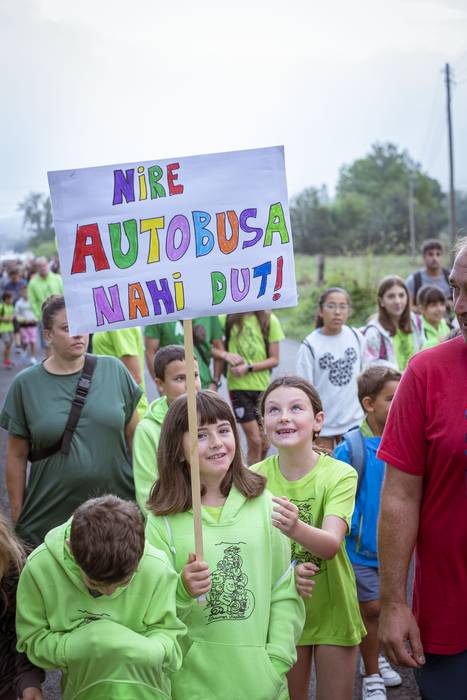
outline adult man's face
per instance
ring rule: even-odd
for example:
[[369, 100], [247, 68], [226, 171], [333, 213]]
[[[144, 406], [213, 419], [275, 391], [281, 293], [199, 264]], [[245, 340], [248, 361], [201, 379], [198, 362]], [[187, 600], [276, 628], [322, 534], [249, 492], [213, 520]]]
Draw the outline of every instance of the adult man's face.
[[43, 260], [39, 259], [36, 263], [36, 268], [37, 272], [40, 276], [44, 278], [47, 277], [49, 271], [48, 264], [47, 260]]
[[436, 273], [441, 270], [442, 264], [441, 258], [442, 254], [441, 250], [434, 248], [425, 252], [423, 258], [426, 269], [432, 273]]
[[450, 277], [450, 283], [453, 288], [453, 307], [458, 319], [461, 332], [462, 332], [465, 342], [467, 342], [467, 246], [465, 246], [456, 257]]

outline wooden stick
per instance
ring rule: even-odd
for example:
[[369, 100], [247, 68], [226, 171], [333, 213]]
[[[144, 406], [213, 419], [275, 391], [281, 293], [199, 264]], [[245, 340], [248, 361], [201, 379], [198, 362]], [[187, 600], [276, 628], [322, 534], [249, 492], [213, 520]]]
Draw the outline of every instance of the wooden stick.
[[192, 320], [183, 320], [184, 332], [184, 339], [186, 370], [186, 377], [190, 452], [190, 461], [193, 517], [194, 521], [194, 534], [196, 559], [200, 561], [204, 559], [203, 550], [203, 542], [201, 512], [201, 489], [199, 467], [198, 438], [198, 422], [196, 402], [195, 375], [194, 354]]

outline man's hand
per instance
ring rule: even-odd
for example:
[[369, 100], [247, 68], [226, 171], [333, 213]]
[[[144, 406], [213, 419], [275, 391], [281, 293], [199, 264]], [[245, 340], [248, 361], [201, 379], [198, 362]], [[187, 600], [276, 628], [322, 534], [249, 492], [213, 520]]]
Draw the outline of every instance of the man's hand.
[[389, 661], [396, 665], [418, 668], [424, 664], [425, 660], [418, 626], [412, 613], [405, 603], [382, 603], [379, 624], [378, 636], [385, 649]]
[[311, 562], [305, 562], [297, 565], [295, 568], [295, 580], [296, 588], [300, 596], [305, 599], [311, 597], [313, 588], [316, 582], [311, 577], [315, 575], [319, 571], [319, 567]]
[[182, 579], [186, 590], [193, 598], [197, 598], [202, 595], [206, 594], [211, 588], [211, 581], [209, 568], [207, 563], [203, 561], [197, 561], [194, 554], [190, 552], [188, 561], [182, 571]]

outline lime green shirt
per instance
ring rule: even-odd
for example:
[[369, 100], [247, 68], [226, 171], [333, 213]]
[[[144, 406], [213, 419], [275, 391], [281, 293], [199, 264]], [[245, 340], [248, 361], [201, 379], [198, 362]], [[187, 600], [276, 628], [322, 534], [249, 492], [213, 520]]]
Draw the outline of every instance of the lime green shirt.
[[398, 329], [396, 333], [392, 338], [397, 362], [399, 370], [402, 371], [406, 368], [410, 359], [415, 353], [415, 349], [413, 333], [405, 333], [399, 329]]
[[[311, 561], [321, 568], [315, 577], [316, 583], [311, 597], [305, 601], [307, 618], [299, 645], [328, 644], [342, 646], [358, 645], [365, 633], [358, 605], [354, 573], [347, 555], [344, 540], [334, 559], [322, 560], [292, 540], [292, 559], [298, 563]], [[321, 529], [325, 516], [332, 515], [342, 518], [349, 529], [353, 511], [357, 482], [357, 473], [351, 466], [322, 453], [313, 469], [299, 480], [289, 481], [281, 473], [278, 455], [269, 457], [251, 468], [267, 477], [267, 489], [279, 497], [286, 497], [298, 507], [300, 520], [308, 524]]]
[[143, 392], [137, 408], [140, 419], [144, 417], [148, 408], [148, 402], [145, 389], [144, 374], [144, 351], [141, 330], [139, 327], [132, 327], [118, 330], [98, 332], [93, 335], [93, 353], [97, 355], [112, 356], [120, 359], [124, 356], [138, 356], [139, 360], [141, 379], [140, 386]]
[[[242, 328], [239, 333], [238, 326], [234, 325], [231, 330], [228, 347], [228, 351], [242, 356], [246, 364], [254, 364], [267, 359], [267, 353], [259, 322], [255, 314], [249, 314], [244, 317]], [[257, 372], [250, 372], [240, 377], [234, 377], [229, 369], [227, 376], [228, 390], [264, 391], [270, 383], [270, 370], [264, 370]], [[268, 340], [270, 344], [282, 340], [284, 336], [279, 320], [275, 315], [271, 314]], [[225, 328], [226, 317], [224, 314], [221, 319]]]
[[424, 317], [422, 322], [425, 341], [423, 345], [423, 349], [433, 347], [438, 344], [449, 334], [450, 330], [447, 323], [443, 318], [440, 322], [438, 328], [429, 323]]
[[[210, 365], [211, 359], [211, 348], [213, 340], [222, 340], [222, 327], [217, 315], [209, 317], [197, 317], [192, 320], [195, 354], [198, 364], [202, 389], [208, 389], [213, 379], [211, 375]], [[153, 324], [145, 326], [143, 334], [147, 337], [157, 339], [161, 347], [173, 344], [183, 346], [184, 344], [184, 336], [183, 323], [180, 321], [174, 321], [160, 324]]]
[[213, 519], [216, 523], [218, 523], [220, 519], [223, 507], [224, 506], [209, 506], [203, 505], [202, 507]]
[[41, 277], [39, 274], [35, 274], [31, 279], [28, 285], [28, 295], [31, 306], [37, 320], [41, 320], [41, 310], [42, 304], [47, 298], [53, 294], [63, 295], [63, 283], [60, 275], [52, 272], [49, 272], [45, 278]]
[[1, 319], [8, 318], [12, 318], [14, 315], [14, 309], [13, 305], [9, 305], [4, 303], [0, 303], [0, 333], [7, 332], [13, 332], [14, 329], [12, 320], [7, 321]]

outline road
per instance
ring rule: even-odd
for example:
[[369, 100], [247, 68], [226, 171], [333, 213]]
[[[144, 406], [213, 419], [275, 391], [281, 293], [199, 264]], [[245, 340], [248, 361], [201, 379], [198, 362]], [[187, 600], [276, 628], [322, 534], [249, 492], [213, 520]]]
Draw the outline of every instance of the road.
[[[405, 669], [398, 669], [403, 677], [403, 685], [398, 688], [388, 689], [388, 700], [420, 700], [412, 672]], [[292, 373], [294, 369], [298, 343], [292, 340], [286, 340], [281, 343], [281, 364], [274, 372], [274, 376], [278, 376], [283, 373]], [[4, 469], [6, 454], [7, 435], [5, 431], [0, 430], [0, 505], [2, 512], [9, 513], [4, 474]], [[47, 677], [44, 693], [45, 700], [60, 700], [61, 696], [59, 686], [59, 673], [49, 673]], [[19, 363], [13, 370], [0, 369], [0, 405], [2, 405], [9, 386], [16, 373], [25, 366]], [[145, 377], [148, 396], [150, 400], [156, 399], [157, 393], [148, 373]], [[358, 673], [356, 673], [354, 689], [353, 700], [361, 699], [361, 681]], [[310, 700], [314, 697], [314, 682], [310, 691]], [[220, 391], [225, 397], [227, 392], [224, 385]]]

